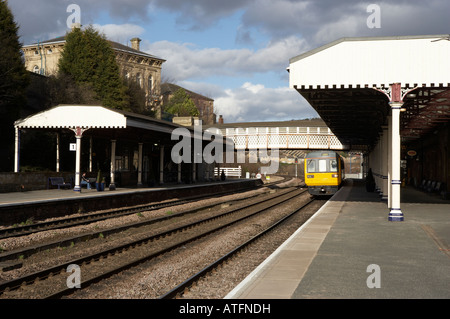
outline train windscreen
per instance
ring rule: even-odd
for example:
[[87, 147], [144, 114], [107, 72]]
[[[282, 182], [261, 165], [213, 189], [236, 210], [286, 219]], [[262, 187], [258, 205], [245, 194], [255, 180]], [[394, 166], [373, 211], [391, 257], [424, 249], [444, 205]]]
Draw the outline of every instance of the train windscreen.
[[307, 159], [307, 172], [310, 173], [318, 173], [333, 172], [337, 172], [338, 170], [338, 164], [336, 159]]

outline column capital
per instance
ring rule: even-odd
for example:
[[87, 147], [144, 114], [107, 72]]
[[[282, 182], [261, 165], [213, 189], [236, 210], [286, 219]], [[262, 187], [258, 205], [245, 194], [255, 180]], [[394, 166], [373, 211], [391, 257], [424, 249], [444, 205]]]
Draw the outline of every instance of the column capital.
[[411, 88], [407, 87], [405, 88], [401, 86], [401, 83], [394, 83], [387, 87], [383, 86], [379, 88], [377, 87], [372, 88], [384, 94], [388, 97], [390, 103], [403, 103], [404, 97], [412, 91], [418, 88], [418, 87]]
[[85, 128], [78, 127], [74, 128], [69, 128], [76, 134], [74, 135], [78, 138], [81, 138], [84, 132], [88, 130], [90, 128]]

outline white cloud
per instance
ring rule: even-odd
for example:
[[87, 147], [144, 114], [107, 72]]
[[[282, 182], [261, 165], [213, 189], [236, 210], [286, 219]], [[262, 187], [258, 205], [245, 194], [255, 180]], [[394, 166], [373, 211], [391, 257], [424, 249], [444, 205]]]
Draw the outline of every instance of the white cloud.
[[105, 25], [93, 24], [94, 28], [105, 35], [107, 39], [121, 43], [125, 43], [134, 37], [137, 37], [146, 31], [144, 28], [140, 26], [132, 24], [107, 24]]
[[[306, 41], [295, 36], [291, 36], [271, 42], [266, 46], [257, 50], [242, 49], [224, 50], [217, 48], [208, 48], [200, 49], [189, 43], [177, 43], [166, 41], [151, 43], [145, 42], [142, 46], [146, 52], [158, 56], [167, 60], [163, 65], [164, 78], [169, 79], [188, 89], [212, 98], [218, 115], [223, 115], [226, 122], [280, 120], [286, 120], [317, 116], [317, 114], [307, 102], [296, 92], [288, 87], [287, 80], [286, 87], [270, 88], [260, 83], [253, 83], [247, 79], [259, 73], [272, 79], [275, 74], [286, 75], [286, 69], [290, 58], [306, 50]], [[224, 87], [204, 82], [213, 77], [220, 78], [232, 78], [242, 82], [241, 86], [236, 88]]]
[[326, 24], [319, 29], [314, 36], [314, 43], [328, 43], [338, 39], [342, 37], [349, 37], [358, 36], [362, 24], [366, 25], [366, 21], [359, 17], [353, 16], [349, 16], [341, 18], [343, 19], [330, 23]]
[[292, 89], [285, 87], [269, 88], [260, 83], [244, 82], [238, 88], [226, 88], [206, 82], [201, 82], [181, 81], [178, 85], [190, 90], [214, 99], [215, 114], [224, 116], [225, 123], [269, 121], [279, 121], [317, 117], [317, 113], [299, 93]]
[[250, 122], [265, 121], [269, 120], [278, 121], [316, 117], [317, 113], [296, 91], [286, 87], [274, 88], [267, 88], [263, 85], [246, 82], [240, 88], [234, 89], [228, 89], [224, 91], [225, 95], [215, 99], [214, 104], [219, 114], [223, 115], [225, 122], [230, 123], [237, 122], [245, 120]]
[[256, 85], [249, 82], [247, 82], [243, 84], [242, 87], [243, 88], [253, 93], [253, 94], [257, 94], [259, 92], [264, 89], [264, 85], [260, 84], [256, 84]]
[[177, 43], [166, 41], [161, 41], [153, 43], [142, 43], [143, 50], [151, 54], [158, 56], [167, 60], [163, 66], [166, 77], [181, 81], [188, 79], [198, 79], [216, 76], [232, 76], [253, 75], [257, 73], [274, 72], [282, 72], [284, 73], [290, 58], [304, 51], [306, 47], [305, 41], [295, 36], [290, 37], [269, 43], [266, 47], [255, 51], [247, 49], [234, 49], [224, 50], [217, 48], [207, 48], [199, 49], [189, 43]]

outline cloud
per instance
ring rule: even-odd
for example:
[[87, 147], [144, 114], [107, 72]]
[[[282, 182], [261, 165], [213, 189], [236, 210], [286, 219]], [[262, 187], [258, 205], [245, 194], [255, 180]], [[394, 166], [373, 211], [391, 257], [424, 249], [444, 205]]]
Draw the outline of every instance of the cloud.
[[163, 67], [164, 73], [166, 77], [181, 81], [188, 79], [197, 79], [206, 78], [214, 76], [228, 76], [232, 77], [246, 75], [252, 75], [256, 73], [275, 72], [285, 72], [289, 59], [305, 49], [306, 46], [305, 41], [299, 38], [294, 36], [287, 38], [272, 42], [265, 47], [255, 51], [246, 48], [240, 49], [232, 49], [224, 50], [217, 48], [198, 48], [194, 45], [189, 43], [178, 43], [167, 41], [160, 41], [152, 43], [146, 42], [142, 42], [142, 49], [151, 54], [158, 56], [167, 60]]
[[140, 35], [145, 32], [144, 28], [138, 25], [130, 24], [120, 24], [122, 25], [114, 24], [107, 24], [105, 25], [93, 24], [93, 27], [101, 33], [105, 35], [107, 39], [121, 43], [127, 43], [131, 38], [136, 37]]
[[19, 26], [19, 32], [21, 36], [21, 40], [25, 45], [40, 40], [46, 40], [56, 36], [63, 35], [67, 29], [66, 25], [66, 21], [69, 14], [66, 11], [67, 5], [59, 2], [44, 1], [40, 2], [34, 1], [32, 2], [24, 0], [16, 0], [7, 2], [14, 15], [15, 19]]
[[[81, 8], [83, 25], [96, 23], [101, 14], [108, 14], [115, 20], [113, 24], [145, 24], [155, 15], [163, 11], [173, 13], [177, 16], [177, 24], [192, 30], [201, 30], [237, 13], [242, 14], [241, 26], [229, 32], [235, 32], [238, 41], [248, 41], [250, 34], [248, 30], [257, 30], [273, 39], [292, 36], [303, 37], [314, 45], [332, 41], [338, 37], [356, 35], [406, 35], [430, 33], [448, 33], [450, 22], [447, 16], [450, 11], [450, 2], [442, 0], [425, 1], [421, 0], [382, 0], [376, 1], [336, 0], [233, 0], [221, 1], [199, 0], [194, 1], [176, 0], [76, 0], [41, 0], [37, 1], [19, 0], [10, 0], [8, 3], [21, 27], [21, 33], [26, 40], [39, 38], [42, 40], [48, 34], [62, 33], [66, 31], [67, 8], [68, 4], [77, 3]], [[378, 29], [369, 29], [365, 24], [368, 14], [365, 8], [373, 2], [381, 7], [382, 28]]]
[[[450, 11], [450, 1], [434, 0], [425, 2], [418, 0], [397, 0], [365, 1], [347, 0], [343, 1], [327, 0], [312, 1], [308, 0], [261, 0], [253, 2], [245, 9], [242, 19], [242, 30], [249, 29], [257, 27], [260, 31], [273, 38], [295, 35], [303, 37], [311, 46], [315, 47], [335, 40], [342, 37], [361, 36], [385, 36], [435, 34], [447, 33], [450, 28], [450, 21], [447, 16]], [[378, 4], [381, 10], [381, 28], [375, 29], [368, 28], [366, 22], [371, 12], [367, 12], [367, 7], [371, 4]]]
[[246, 81], [236, 88], [225, 88], [222, 86], [204, 82], [181, 81], [178, 85], [187, 89], [198, 93], [208, 97], [214, 99], [215, 114], [223, 116], [226, 123], [245, 122], [243, 121], [255, 122], [271, 120], [276, 121], [283, 121], [287, 120], [318, 117], [316, 112], [303, 97], [294, 90], [287, 87], [270, 88], [260, 83], [254, 83]]
[[[46, 40], [58, 36], [64, 35], [69, 29], [66, 22], [72, 12], [67, 12], [67, 9], [70, 4], [76, 4], [80, 6], [81, 12], [81, 22], [84, 26], [96, 23], [102, 14], [107, 13], [115, 20], [115, 24], [124, 26], [127, 25], [137, 25], [147, 22], [149, 10], [149, 2], [146, 0], [98, 0], [94, 1], [88, 0], [41, 0], [37, 1], [19, 0], [12, 0], [7, 2], [12, 11], [20, 27], [19, 33], [22, 37], [22, 41], [26, 44], [34, 42], [38, 40]], [[117, 30], [122, 32], [124, 30]]]
[[179, 0], [152, 0], [152, 6], [158, 7], [178, 14], [177, 21], [178, 25], [186, 26], [192, 30], [198, 30], [212, 25], [216, 23], [220, 20], [229, 16], [240, 10], [244, 10], [254, 0], [230, 0], [222, 1], [200, 0], [193, 1]]
[[295, 119], [315, 117], [318, 116], [314, 109], [294, 90], [285, 87], [275, 88], [267, 88], [263, 85], [246, 82], [240, 88], [224, 90], [225, 95], [215, 99], [214, 104], [219, 114], [222, 115], [227, 123], [246, 121], [252, 122], [272, 120], [277, 121], [290, 120], [294, 119], [291, 114], [296, 114]]

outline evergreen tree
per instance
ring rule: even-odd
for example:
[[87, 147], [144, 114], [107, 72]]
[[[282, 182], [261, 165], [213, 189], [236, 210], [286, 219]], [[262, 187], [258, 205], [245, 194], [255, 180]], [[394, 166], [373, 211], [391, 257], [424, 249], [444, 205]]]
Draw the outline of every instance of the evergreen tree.
[[199, 112], [192, 100], [183, 88], [181, 88], [176, 91], [166, 107], [165, 111], [171, 114], [179, 116], [198, 116]]
[[11, 170], [13, 162], [13, 153], [14, 129], [13, 124], [20, 116], [21, 106], [26, 103], [26, 89], [29, 83], [29, 77], [22, 60], [21, 51], [21, 46], [18, 35], [18, 27], [9, 8], [6, 0], [0, 0], [0, 133], [2, 137], [0, 144], [0, 171], [4, 171]]
[[60, 75], [70, 75], [78, 85], [85, 86], [92, 86], [97, 98], [105, 106], [117, 109], [129, 110], [129, 97], [127, 94], [127, 89], [122, 80], [119, 73], [119, 68], [115, 58], [115, 54], [108, 41], [91, 26], [83, 30], [75, 27], [66, 37], [66, 43], [59, 62], [59, 69]]
[[146, 93], [142, 87], [135, 80], [123, 78], [127, 90], [126, 92], [129, 97], [129, 107], [132, 112], [145, 115], [147, 116], [154, 117], [154, 112], [147, 107], [146, 106]]

